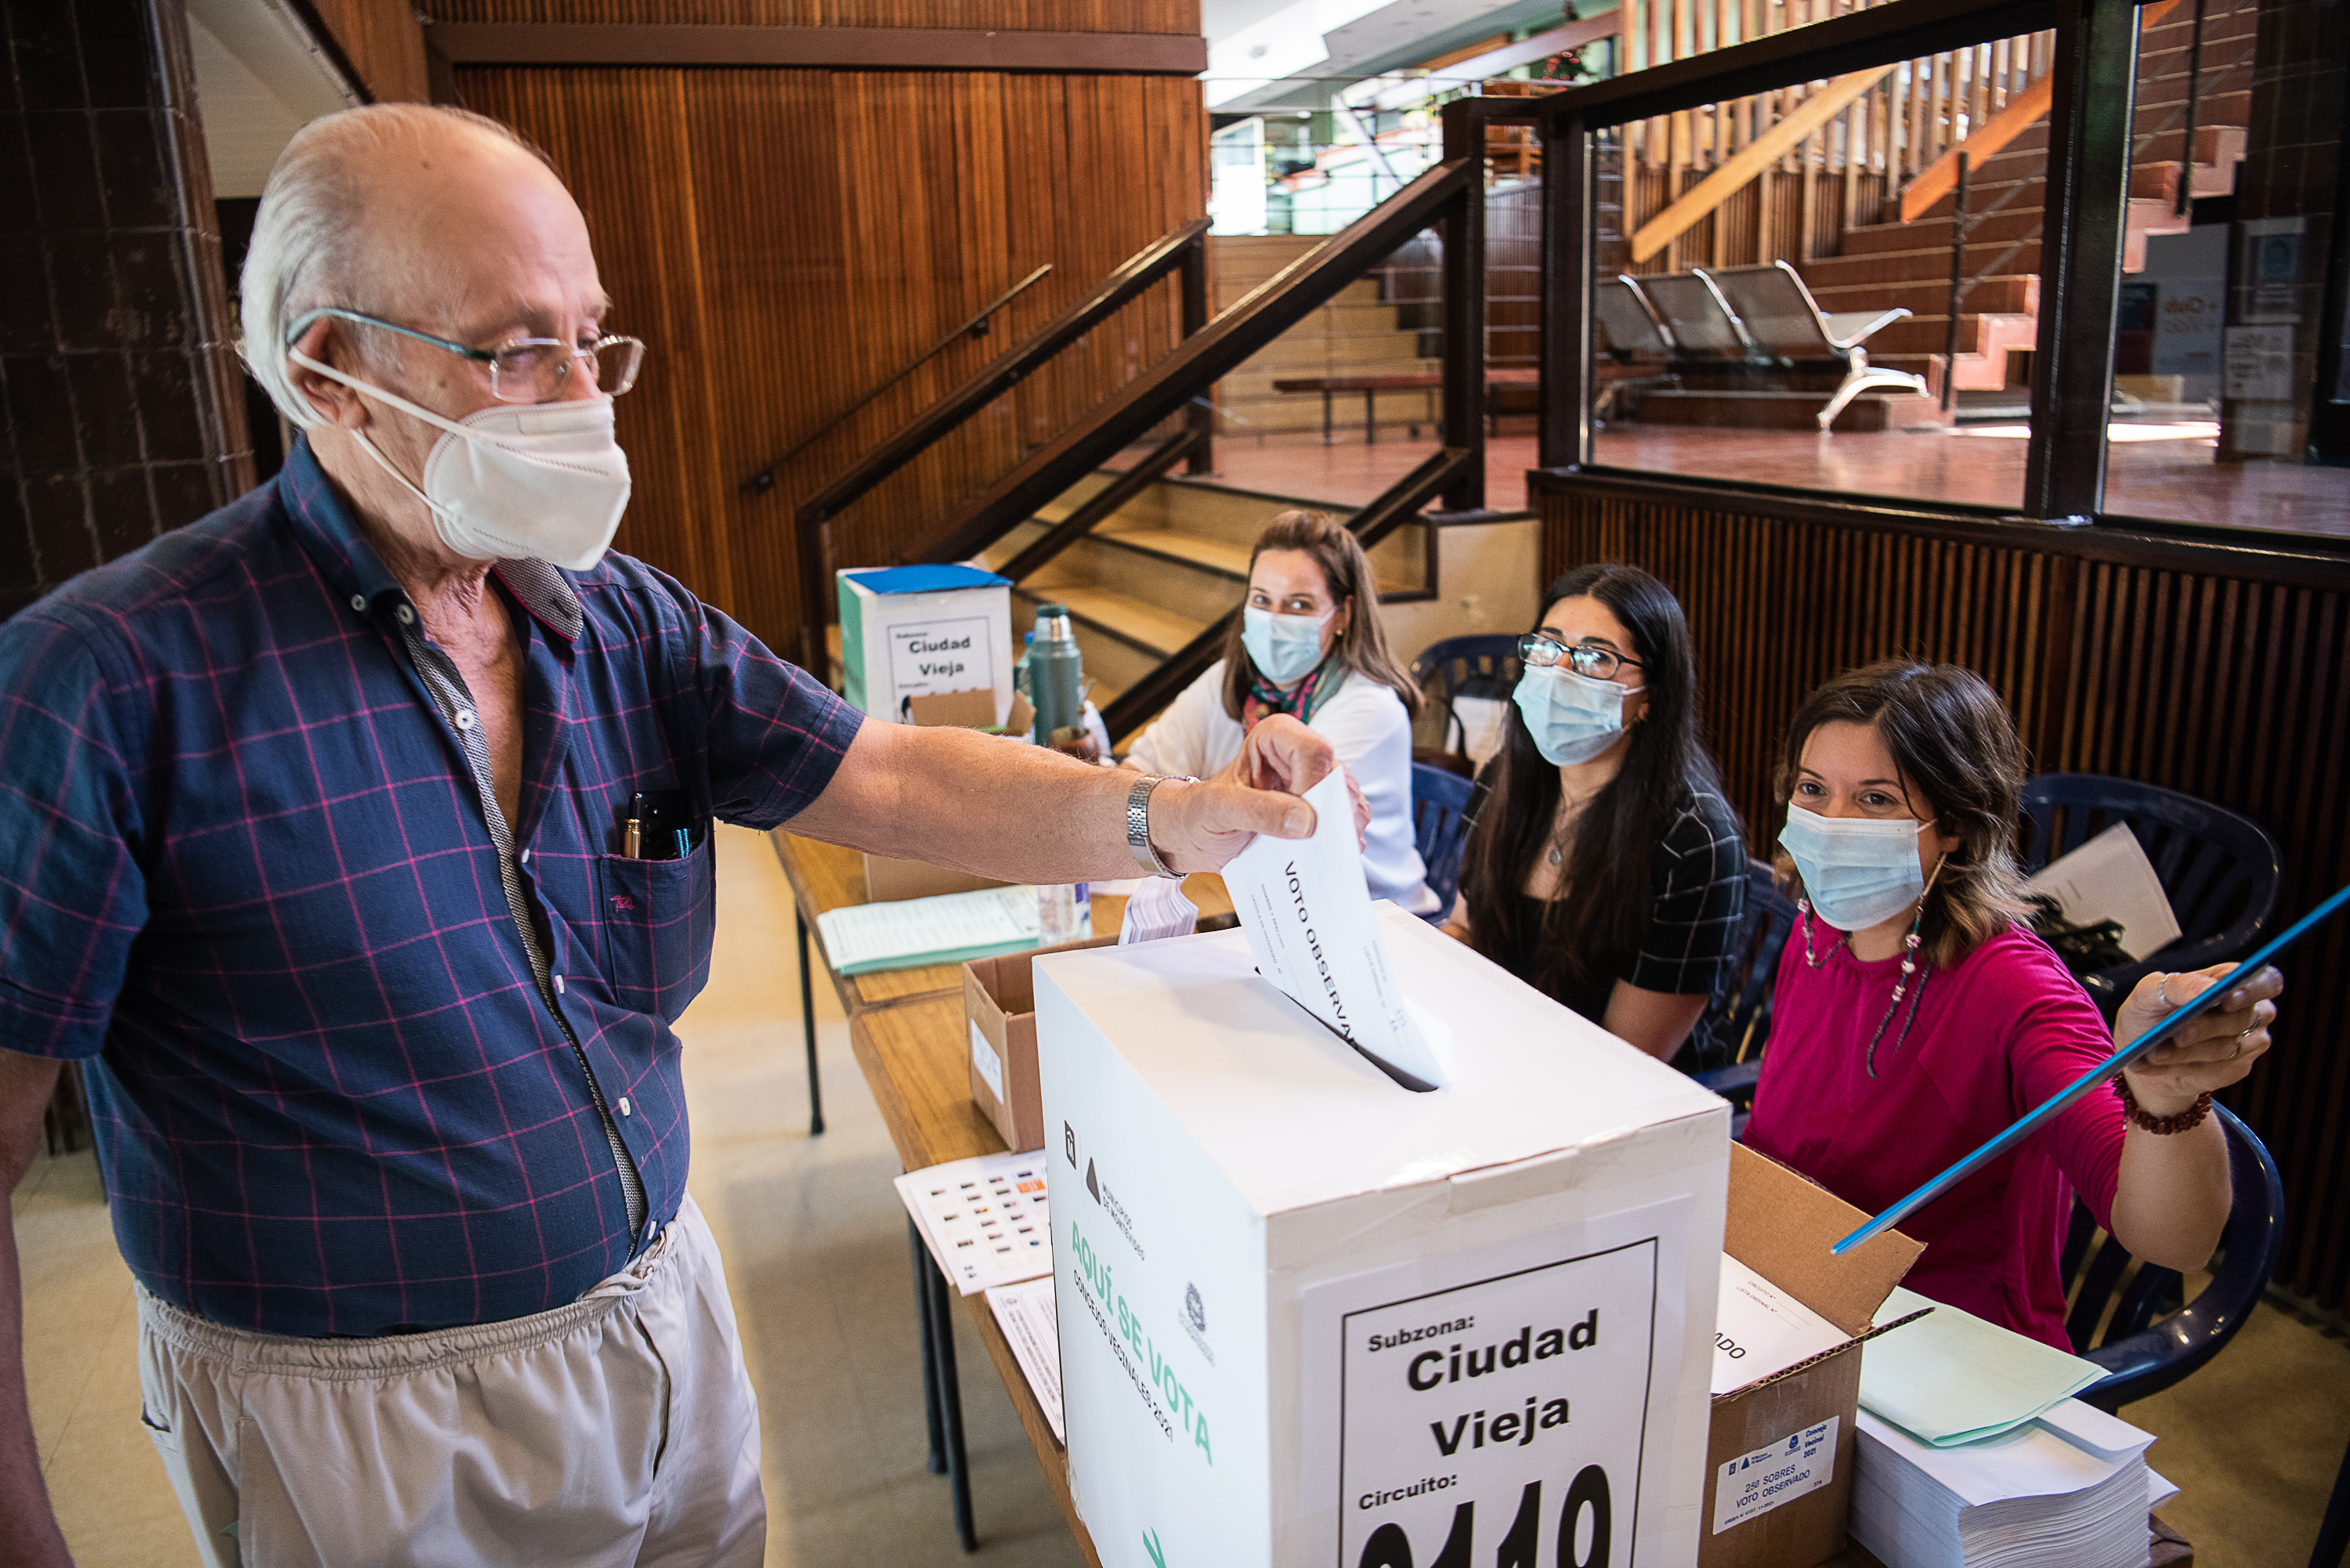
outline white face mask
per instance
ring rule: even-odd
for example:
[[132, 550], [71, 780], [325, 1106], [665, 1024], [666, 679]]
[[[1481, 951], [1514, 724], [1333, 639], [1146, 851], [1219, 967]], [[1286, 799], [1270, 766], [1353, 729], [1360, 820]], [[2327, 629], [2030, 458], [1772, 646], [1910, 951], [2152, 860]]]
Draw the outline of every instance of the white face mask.
[[1811, 907], [1828, 926], [1849, 932], [1865, 930], [1909, 910], [1926, 890], [1917, 844], [1928, 824], [1912, 819], [1829, 818], [1792, 804], [1779, 841], [1794, 861]]
[[362, 431], [352, 432], [359, 443], [385, 471], [428, 505], [440, 538], [453, 552], [473, 559], [535, 558], [577, 572], [593, 567], [608, 548], [632, 489], [626, 455], [615, 440], [612, 400], [608, 396], [537, 404], [492, 405], [456, 422], [289, 348], [294, 361], [442, 430], [426, 459], [421, 489], [395, 469]]

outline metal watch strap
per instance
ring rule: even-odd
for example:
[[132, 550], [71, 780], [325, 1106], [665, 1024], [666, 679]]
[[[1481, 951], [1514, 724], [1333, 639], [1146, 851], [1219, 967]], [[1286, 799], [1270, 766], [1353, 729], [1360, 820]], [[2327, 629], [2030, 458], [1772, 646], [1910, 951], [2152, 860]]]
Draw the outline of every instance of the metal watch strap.
[[1180, 879], [1182, 874], [1170, 868], [1160, 860], [1151, 844], [1149, 836], [1149, 804], [1153, 791], [1162, 782], [1196, 783], [1196, 777], [1186, 775], [1146, 775], [1132, 785], [1127, 800], [1128, 842], [1140, 869], [1146, 874], [1167, 879]]

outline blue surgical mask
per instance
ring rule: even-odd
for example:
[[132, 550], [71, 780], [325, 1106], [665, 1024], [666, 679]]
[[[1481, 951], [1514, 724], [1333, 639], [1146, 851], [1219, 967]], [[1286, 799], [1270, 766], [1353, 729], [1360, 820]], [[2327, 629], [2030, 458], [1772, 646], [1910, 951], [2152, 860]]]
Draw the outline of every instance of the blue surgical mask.
[[1846, 932], [1865, 930], [1906, 912], [1923, 896], [1925, 886], [1917, 843], [1927, 824], [1911, 819], [1830, 818], [1793, 805], [1778, 841], [1794, 859], [1809, 904], [1825, 924]]
[[1252, 605], [1243, 608], [1243, 647], [1262, 677], [1277, 685], [1286, 685], [1309, 674], [1323, 661], [1322, 628], [1327, 625], [1336, 609], [1317, 618], [1304, 616], [1278, 614]]
[[1591, 760], [1613, 747], [1623, 732], [1623, 707], [1628, 690], [1617, 682], [1584, 676], [1564, 664], [1525, 667], [1513, 696], [1541, 754], [1553, 765], [1566, 766]]

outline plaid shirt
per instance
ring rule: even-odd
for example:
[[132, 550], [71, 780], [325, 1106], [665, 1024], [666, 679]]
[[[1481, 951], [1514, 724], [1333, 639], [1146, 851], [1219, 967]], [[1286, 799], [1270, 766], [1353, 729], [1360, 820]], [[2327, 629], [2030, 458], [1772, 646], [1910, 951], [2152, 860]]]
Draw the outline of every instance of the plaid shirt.
[[674, 1019], [707, 980], [714, 912], [711, 846], [671, 862], [622, 858], [619, 826], [631, 791], [683, 790], [696, 813], [763, 828], [785, 822], [824, 790], [861, 719], [665, 575], [619, 555], [576, 576], [525, 561], [495, 568], [522, 643], [523, 779], [511, 831], [496, 807], [469, 697], [302, 441], [278, 478], [212, 516], [79, 578], [0, 627], [0, 1050], [84, 1061], [119, 1243], [136, 1277], [160, 1298], [220, 1324], [284, 1334], [359, 1335], [513, 1318], [566, 1304], [618, 1268], [682, 1199], [690, 1147]]

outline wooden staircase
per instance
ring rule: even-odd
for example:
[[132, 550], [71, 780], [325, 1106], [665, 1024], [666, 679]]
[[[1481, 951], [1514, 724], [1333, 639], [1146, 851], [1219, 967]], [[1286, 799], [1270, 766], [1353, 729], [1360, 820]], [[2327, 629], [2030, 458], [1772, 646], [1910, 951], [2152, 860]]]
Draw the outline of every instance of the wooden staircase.
[[[1314, 395], [1276, 392], [1272, 383], [1279, 379], [1419, 373], [1435, 370], [1440, 361], [1426, 355], [1412, 306], [1393, 301], [1390, 286], [1376, 275], [1353, 284], [1222, 379], [1216, 390], [1219, 440], [1318, 430], [1322, 421], [1322, 400]], [[1210, 239], [1215, 307], [1222, 312], [1317, 244], [1317, 235], [1219, 236]], [[1432, 423], [1436, 399], [1393, 393], [1379, 400], [1384, 421]], [[1340, 399], [1339, 426], [1359, 431], [1359, 399]]]
[[[1104, 706], [1243, 601], [1253, 542], [1274, 514], [1294, 507], [1351, 515], [1355, 508], [1231, 488], [1197, 480], [1170, 478], [1158, 481], [1013, 591], [1014, 647], [1034, 624], [1034, 606], [1053, 601], [1068, 607], [1096, 704]], [[1423, 598], [1433, 593], [1430, 528], [1418, 522], [1408, 524], [1369, 551], [1386, 603]], [[985, 564], [999, 567], [1118, 475], [1106, 469], [1087, 477], [983, 555]]]

